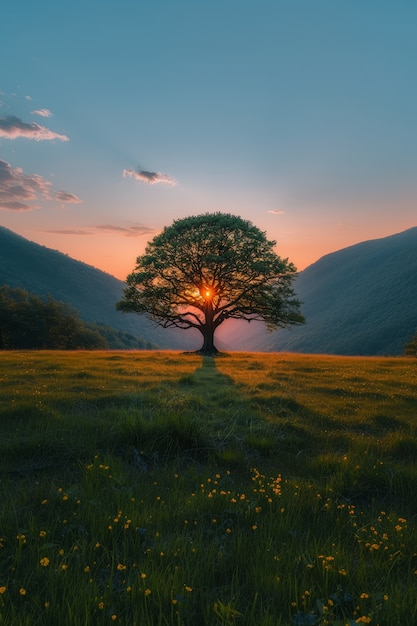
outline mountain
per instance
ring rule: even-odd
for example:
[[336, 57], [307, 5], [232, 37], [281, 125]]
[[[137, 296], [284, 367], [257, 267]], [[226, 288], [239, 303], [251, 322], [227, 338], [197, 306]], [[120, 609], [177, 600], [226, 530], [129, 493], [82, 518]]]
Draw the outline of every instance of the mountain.
[[270, 333], [260, 324], [230, 329], [228, 340], [233, 346], [235, 337], [239, 338], [240, 349], [263, 351], [283, 351], [307, 353], [322, 353], [346, 355], [398, 355], [404, 353], [404, 346], [416, 332], [417, 326], [417, 226], [401, 233], [380, 239], [363, 242], [326, 255], [300, 273], [294, 283], [295, 292], [303, 304], [301, 309], [307, 321], [305, 325]]
[[[401, 233], [380, 239], [368, 241], [326, 255], [300, 273], [294, 283], [295, 292], [302, 303], [302, 311], [307, 321], [306, 325], [268, 333], [263, 324], [226, 321], [216, 332], [216, 346], [223, 350], [280, 351], [350, 355], [403, 355], [405, 345], [417, 330], [417, 226]], [[51, 295], [55, 299], [72, 305], [85, 321], [107, 325], [137, 336], [162, 348], [192, 350], [200, 347], [200, 336], [192, 332], [158, 327], [142, 316], [122, 313], [116, 310], [115, 305], [122, 295], [124, 283], [107, 273], [26, 239], [0, 226], [0, 285], [7, 284], [11, 287], [19, 287], [39, 296]]]
[[104, 324], [139, 337], [163, 349], [198, 349], [200, 339], [190, 332], [158, 327], [143, 316], [132, 314], [124, 314], [116, 310], [115, 305], [122, 296], [124, 283], [112, 276], [87, 264], [75, 260], [60, 252], [53, 250], [30, 241], [3, 227], [0, 227], [0, 285], [22, 288], [30, 293], [40, 296], [50, 295], [56, 300], [69, 304], [77, 310], [81, 318], [88, 322]]

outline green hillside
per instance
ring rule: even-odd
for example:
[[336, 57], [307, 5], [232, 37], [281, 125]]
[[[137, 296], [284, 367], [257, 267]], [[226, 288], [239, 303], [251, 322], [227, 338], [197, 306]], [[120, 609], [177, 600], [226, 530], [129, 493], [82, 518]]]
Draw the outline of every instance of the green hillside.
[[[405, 345], [415, 333], [417, 326], [417, 227], [389, 237], [364, 242], [327, 255], [300, 273], [294, 285], [297, 296], [303, 304], [302, 311], [308, 322], [303, 326], [268, 334], [261, 325], [236, 329], [235, 333], [240, 337], [242, 349], [266, 351], [287, 351], [305, 353], [322, 353], [348, 355], [394, 355], [403, 354]], [[233, 332], [229, 339], [233, 342]]]
[[37, 244], [26, 239], [0, 226], [0, 285], [20, 288], [39, 296], [50, 296], [59, 301], [69, 304], [77, 310], [81, 318], [87, 322], [108, 326], [139, 337], [143, 340], [161, 348], [176, 349], [193, 347], [192, 338], [189, 333], [167, 330], [157, 327], [145, 318], [135, 315], [125, 315], [115, 309], [115, 305], [122, 295], [124, 283], [112, 276], [87, 264], [75, 260], [62, 253]]
[[[298, 298], [303, 302], [302, 311], [307, 321], [306, 325], [267, 334], [263, 325], [227, 322], [217, 330], [216, 343], [221, 350], [283, 351], [353, 355], [397, 355], [403, 353], [405, 344], [410, 341], [417, 328], [417, 227], [389, 237], [364, 242], [327, 255], [300, 273], [294, 284]], [[188, 332], [157, 327], [144, 317], [136, 315], [124, 315], [115, 309], [115, 304], [120, 298], [125, 284], [112, 276], [58, 252], [31, 242], [0, 226], [0, 285], [7, 284], [11, 287], [19, 287], [40, 296], [50, 295], [55, 299], [69, 304], [79, 312], [81, 318], [87, 322], [108, 326], [132, 335], [165, 349], [197, 349], [201, 338]]]

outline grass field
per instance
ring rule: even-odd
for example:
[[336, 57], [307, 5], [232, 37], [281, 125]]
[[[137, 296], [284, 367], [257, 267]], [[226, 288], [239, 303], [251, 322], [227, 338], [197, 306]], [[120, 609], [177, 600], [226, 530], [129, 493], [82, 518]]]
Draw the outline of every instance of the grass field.
[[114, 623], [127, 626], [182, 625], [302, 626], [367, 624], [385, 626], [415, 626], [417, 622], [417, 360], [409, 358], [361, 358], [253, 353], [234, 353], [213, 358], [175, 352], [5, 352], [0, 354], [0, 624], [7, 626], [82, 626]]

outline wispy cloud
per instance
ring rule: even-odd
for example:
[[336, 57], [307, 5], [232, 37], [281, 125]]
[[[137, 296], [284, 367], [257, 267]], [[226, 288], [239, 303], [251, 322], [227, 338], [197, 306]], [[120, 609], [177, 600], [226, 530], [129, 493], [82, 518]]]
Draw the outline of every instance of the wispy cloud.
[[0, 210], [24, 211], [28, 211], [39, 208], [39, 199], [50, 201], [57, 200], [62, 203], [80, 203], [81, 201], [77, 196], [71, 193], [63, 191], [53, 192], [51, 183], [38, 174], [26, 174], [20, 167], [14, 168], [6, 161], [0, 159]]
[[55, 199], [60, 202], [62, 203], [73, 204], [77, 204], [82, 202], [76, 195], [69, 192], [61, 191], [59, 191], [55, 193]]
[[277, 214], [283, 214], [286, 212], [283, 210], [276, 209], [274, 210], [270, 210], [267, 212], [271, 213], [279, 215]]
[[123, 172], [123, 177], [130, 177], [140, 182], [144, 182], [151, 185], [157, 184], [161, 184], [176, 185], [177, 181], [169, 175], [158, 172], [154, 172], [145, 170], [137, 169], [138, 170], [124, 169]]
[[0, 159], [0, 209], [16, 211], [28, 211], [39, 207], [36, 202], [39, 197], [48, 198], [52, 184], [38, 174], [30, 175], [25, 174], [21, 168], [12, 168], [10, 164]]
[[52, 116], [52, 112], [50, 110], [46, 109], [37, 109], [30, 112], [34, 115], [38, 115], [42, 117], [47, 118]]
[[70, 139], [65, 135], [56, 133], [34, 122], [28, 123], [15, 116], [6, 116], [0, 118], [0, 137], [13, 140], [21, 137], [37, 141], [57, 139], [61, 141], [67, 141]]
[[106, 224], [108, 225], [98, 225], [89, 227], [85, 227], [76, 229], [72, 228], [55, 229], [44, 231], [49, 233], [65, 235], [94, 235], [106, 233], [111, 234], [113, 233], [128, 237], [139, 237], [147, 235], [154, 234], [157, 230], [141, 225], [129, 226], [125, 227], [121, 226]]
[[146, 235], [156, 233], [155, 229], [150, 228], [142, 225], [124, 227], [113, 225], [103, 225], [101, 226], [96, 226], [96, 228], [102, 231], [112, 232], [120, 234], [129, 237], [138, 237]]

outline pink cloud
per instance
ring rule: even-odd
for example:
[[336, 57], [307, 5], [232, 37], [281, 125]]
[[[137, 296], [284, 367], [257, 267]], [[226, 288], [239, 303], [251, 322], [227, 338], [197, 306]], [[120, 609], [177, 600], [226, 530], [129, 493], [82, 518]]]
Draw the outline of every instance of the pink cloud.
[[277, 210], [271, 210], [267, 211], [270, 213], [277, 214], [283, 214], [286, 212], [283, 210], [275, 209]]
[[71, 204], [77, 204], [82, 202], [76, 195], [68, 192], [63, 191], [59, 191], [55, 193], [55, 197], [59, 202]]
[[156, 231], [148, 227], [142, 225], [123, 227], [112, 225], [103, 225], [101, 226], [96, 226], [97, 229], [110, 232], [118, 233], [128, 237], [138, 237], [154, 233]]
[[0, 209], [16, 211], [27, 211], [40, 207], [35, 203], [40, 196], [46, 199], [50, 198], [51, 183], [38, 174], [30, 175], [25, 174], [21, 168], [12, 168], [10, 164], [0, 159]]
[[155, 229], [150, 228], [142, 225], [124, 227], [115, 225], [97, 225], [90, 227], [84, 227], [76, 229], [70, 228], [66, 228], [55, 230], [50, 230], [44, 231], [49, 233], [65, 235], [82, 235], [113, 234], [119, 234], [128, 237], [138, 237], [156, 233]]
[[28, 211], [39, 208], [38, 201], [41, 199], [49, 201], [57, 200], [62, 203], [80, 203], [81, 201], [76, 195], [65, 191], [60, 191], [53, 193], [52, 184], [41, 176], [36, 174], [31, 175], [24, 173], [21, 168], [14, 168], [6, 161], [0, 159], [0, 210], [24, 211]]
[[52, 114], [50, 110], [46, 109], [38, 109], [31, 112], [34, 115], [39, 115], [39, 116], [47, 118], [52, 116]]
[[7, 116], [0, 118], [0, 137], [3, 137], [7, 139], [15, 139], [21, 137], [37, 141], [58, 139], [61, 141], [68, 141], [69, 139], [66, 135], [62, 135], [54, 132], [34, 122], [30, 123], [23, 122], [23, 121], [15, 116]]
[[153, 172], [145, 170], [139, 170], [123, 169], [123, 177], [131, 177], [140, 182], [144, 182], [151, 185], [158, 184], [166, 184], [170, 185], [175, 186], [177, 181], [169, 175], [158, 172]]

